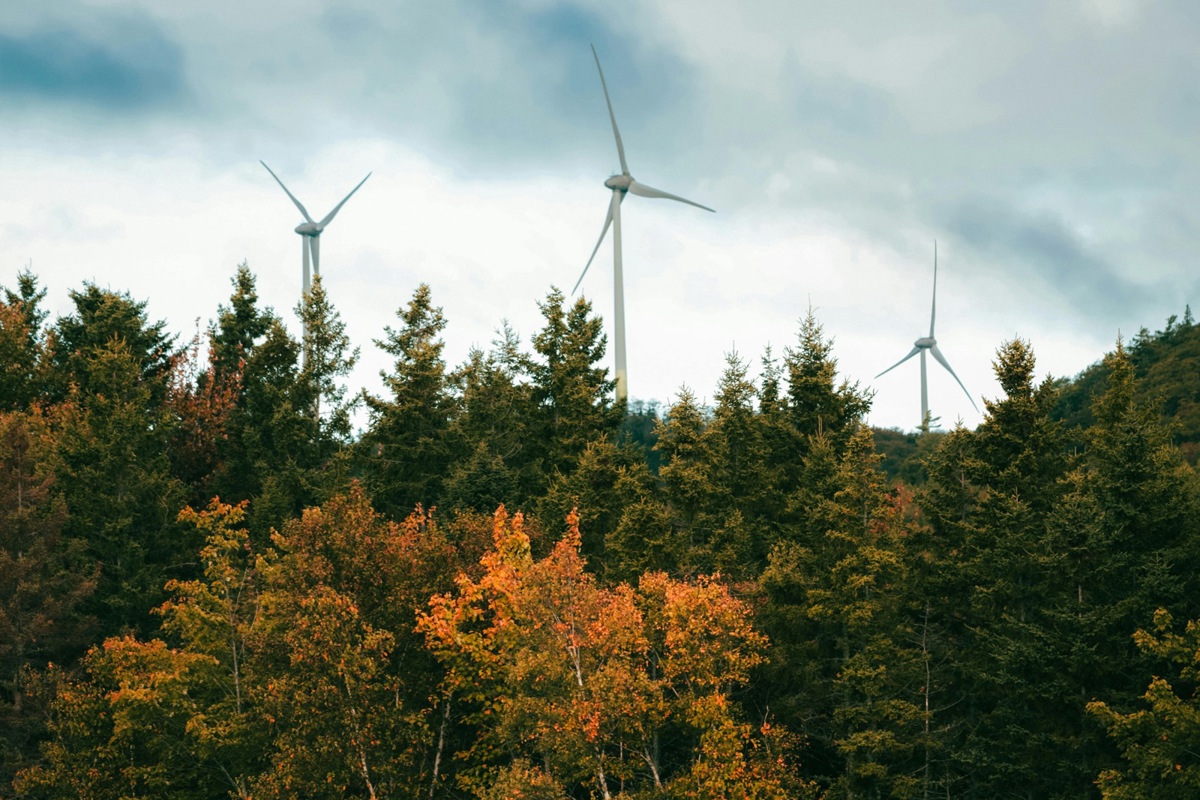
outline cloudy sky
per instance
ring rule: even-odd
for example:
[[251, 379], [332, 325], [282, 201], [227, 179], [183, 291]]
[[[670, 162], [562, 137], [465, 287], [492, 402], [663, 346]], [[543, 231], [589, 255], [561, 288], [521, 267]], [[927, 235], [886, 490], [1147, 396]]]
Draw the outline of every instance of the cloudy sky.
[[[246, 260], [258, 276], [260, 297], [291, 323], [300, 288], [300, 215], [257, 161], [264, 159], [318, 218], [370, 171], [373, 175], [322, 236], [322, 278], [364, 356], [353, 385], [375, 388], [388, 359], [371, 344], [423, 281], [446, 312], [447, 360], [457, 364], [507, 318], [527, 342], [541, 320], [536, 303], [554, 285], [570, 291], [601, 229], [609, 195], [601, 182], [620, 168], [589, 43], [600, 53], [632, 174], [642, 182], [716, 208], [716, 215], [673, 202], [632, 197], [622, 208], [631, 395], [668, 402], [684, 384], [710, 399], [729, 351], [757, 363], [767, 344], [777, 352], [794, 343], [799, 319], [811, 305], [831, 338], [842, 374], [876, 390], [872, 424], [912, 428], [920, 420], [917, 359], [877, 380], [872, 377], [905, 355], [929, 324], [933, 242], [939, 253], [937, 336], [942, 350], [976, 400], [1000, 393], [990, 366], [997, 347], [1016, 335], [1032, 342], [1042, 374], [1073, 375], [1143, 326], [1155, 329], [1198, 297], [1200, 241], [1200, 4], [1127, 0], [892, 3], [479, 0], [160, 3], [149, 0], [51, 0], [8, 8], [0, 21], [0, 284], [11, 286], [29, 263], [48, 289], [53, 313], [70, 311], [69, 291], [89, 280], [149, 301], [149, 314], [187, 337], [228, 299], [234, 267]], [[981, 419], [952, 378], [930, 362], [931, 407], [946, 425]], [[606, 242], [581, 289], [606, 319], [612, 315], [611, 246]]]

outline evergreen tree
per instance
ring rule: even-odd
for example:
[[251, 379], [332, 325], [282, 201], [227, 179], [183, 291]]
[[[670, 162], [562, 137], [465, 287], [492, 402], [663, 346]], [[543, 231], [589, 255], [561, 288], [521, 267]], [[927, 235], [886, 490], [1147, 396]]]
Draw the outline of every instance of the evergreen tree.
[[41, 307], [47, 291], [38, 288], [36, 276], [27, 271], [18, 275], [18, 291], [3, 289], [4, 298], [0, 300], [0, 411], [28, 409], [42, 394], [44, 379], [44, 361], [45, 339], [43, 329], [46, 313]]
[[828, 797], [880, 798], [913, 796], [919, 785], [924, 716], [920, 700], [922, 658], [913, 626], [904, 506], [886, 494], [870, 429], [860, 425], [847, 441], [845, 453], [839, 460], [829, 437], [819, 436], [812, 441], [806, 464], [806, 490], [821, 501], [810, 500], [812, 538], [781, 541], [774, 549], [761, 581], [768, 600], [763, 611], [766, 630], [776, 644], [769, 684], [779, 688], [761, 699], [810, 740], [809, 768], [829, 786]]
[[261, 310], [257, 304], [258, 299], [255, 277], [245, 261], [238, 265], [232, 282], [234, 289], [229, 306], [219, 305], [217, 320], [210, 337], [211, 360], [217, 367], [218, 374], [240, 373], [245, 361], [250, 358], [259, 343], [267, 334], [275, 315], [269, 310]]
[[801, 323], [796, 347], [785, 350], [784, 371], [787, 381], [787, 411], [796, 439], [793, 443], [797, 455], [804, 454], [807, 438], [820, 434], [830, 436], [840, 450], [855, 430], [858, 423], [870, 408], [870, 396], [844, 378], [840, 384], [836, 380], [837, 361], [832, 356], [832, 340], [826, 338], [811, 309]]
[[1175, 632], [1171, 614], [1161, 608], [1154, 616], [1152, 631], [1138, 630], [1135, 637], [1139, 649], [1167, 667], [1157, 670], [1141, 700], [1140, 707], [1127, 713], [1098, 701], [1089, 704], [1089, 711], [1099, 719], [1120, 748], [1124, 760], [1121, 765], [1104, 770], [1096, 781], [1105, 800], [1168, 800], [1194, 796], [1200, 789], [1200, 768], [1195, 755], [1200, 747], [1200, 709], [1197, 704], [1197, 687], [1200, 683], [1200, 623], [1188, 622], [1183, 633]]
[[522, 507], [543, 484], [540, 459], [542, 451], [532, 432], [536, 426], [532, 384], [527, 380], [528, 356], [521, 352], [519, 338], [505, 321], [488, 353], [473, 347], [467, 359], [450, 377], [458, 399], [458, 411], [452, 423], [451, 439], [461, 448], [456, 462], [452, 465], [446, 487], [447, 501], [452, 505], [490, 514], [501, 503]]
[[97, 585], [95, 563], [87, 560], [80, 541], [63, 538], [62, 531], [67, 518], [65, 504], [51, 492], [53, 480], [48, 459], [49, 439], [46, 421], [36, 412], [0, 412], [0, 732], [0, 787], [9, 785], [17, 769], [31, 761], [43, 726], [42, 708], [29, 700], [27, 683], [31, 669], [44, 669], [50, 661], [69, 662], [85, 652], [92, 623], [80, 611], [82, 603]]
[[376, 340], [376, 344], [394, 358], [394, 372], [380, 374], [392, 395], [387, 399], [366, 395], [366, 401], [371, 414], [371, 426], [360, 443], [364, 454], [365, 482], [377, 508], [395, 517], [404, 517], [417, 505], [433, 506], [441, 500], [443, 480], [452, 454], [450, 430], [455, 410], [442, 357], [443, 343], [440, 336], [446, 324], [440, 307], [432, 306], [429, 286], [421, 283], [406, 308], [396, 311], [403, 325], [399, 329], [385, 328], [386, 340]]
[[605, 355], [606, 343], [600, 318], [592, 316], [590, 303], [581, 297], [569, 308], [565, 308], [565, 298], [559, 289], [553, 289], [539, 306], [547, 323], [532, 341], [538, 357], [530, 362], [528, 370], [533, 382], [533, 401], [537, 409], [538, 421], [535, 437], [543, 447], [542, 472], [548, 478], [556, 472], [569, 473], [589, 442], [613, 437], [624, 415], [624, 407], [612, 399], [616, 381], [607, 378], [607, 369], [596, 365]]
[[747, 373], [747, 366], [734, 352], [726, 356], [727, 365], [717, 389], [716, 404], [711, 421], [704, 433], [707, 455], [711, 459], [707, 475], [715, 491], [707, 498], [706, 509], [713, 517], [735, 511], [741, 520], [737, 527], [724, 526], [727, 540], [716, 548], [725, 552], [717, 561], [723, 572], [741, 578], [756, 576], [762, 569], [775, 534], [779, 473], [770, 456], [764, 417], [753, 408], [757, 392]]
[[[558, 473], [538, 503], [539, 517], [552, 525], [574, 513], [578, 519], [581, 536], [581, 553], [590, 560], [590, 567], [598, 571], [624, 563], [627, 553], [607, 553], [607, 546], [625, 518], [625, 511], [629, 505], [648, 498], [653, 490], [653, 482], [640, 449], [632, 446], [619, 447], [610, 441], [598, 440], [587, 444], [573, 471], [567, 474]], [[637, 547], [637, 532], [629, 531], [636, 539], [625, 544]]]
[[154, 401], [157, 382], [141, 378], [140, 359], [123, 339], [115, 338], [88, 352], [89, 358], [79, 368], [86, 394], [77, 383], [55, 415], [54, 492], [65, 501], [69, 513], [64, 530], [66, 536], [84, 542], [89, 558], [101, 563], [97, 589], [88, 604], [88, 610], [97, 615], [106, 634], [126, 629], [149, 630], [150, 610], [162, 601], [162, 588], [168, 577], [183, 575], [194, 561], [195, 543], [174, 524], [184, 498], [184, 486], [171, 474], [169, 426], [162, 405]]
[[961, 698], [946, 722], [957, 729], [949, 771], [958, 779], [947, 788], [968, 797], [993, 797], [1018, 785], [1031, 797], [1070, 796], [1087, 785], [1086, 768], [1077, 760], [1082, 701], [1070, 653], [1078, 633], [1064, 626], [1063, 608], [1074, 607], [1073, 588], [1061, 579], [1069, 570], [1070, 553], [1056, 546], [1049, 517], [1061, 505], [1068, 490], [1069, 461], [1059, 425], [1048, 417], [1055, 398], [1052, 381], [1034, 384], [1034, 355], [1029, 345], [1018, 338], [999, 349], [995, 371], [1006, 397], [986, 402], [987, 416], [975, 434], [952, 433], [942, 447], [965, 445], [964, 452], [931, 467], [929, 491], [947, 505], [932, 510], [933, 539], [946, 561], [937, 568], [952, 578], [941, 578], [943, 588], [961, 590], [938, 624], [956, 635], [951, 694]]
[[329, 301], [319, 276], [315, 276], [309, 292], [295, 309], [304, 327], [303, 358], [299, 381], [309, 386], [312, 397], [312, 415], [317, 427], [316, 438], [324, 453], [328, 456], [348, 442], [351, 432], [351, 414], [359, 398], [346, 400], [347, 390], [341, 380], [350, 373], [358, 358], [358, 348], [352, 348], [339, 313]]
[[97, 378], [94, 362], [98, 352], [109, 347], [113, 339], [124, 344], [133, 358], [131, 366], [137, 379], [149, 389], [147, 408], [160, 405], [166, 393], [168, 380], [174, 360], [173, 338], [165, 333], [166, 322], [149, 323], [146, 314], [146, 302], [135, 302], [127, 293], [119, 294], [86, 282], [82, 291], [72, 291], [70, 295], [75, 307], [75, 313], [59, 318], [55, 323], [49, 357], [53, 372], [52, 399], [59, 400], [65, 399], [73, 383], [84, 396], [99, 391], [92, 381]]

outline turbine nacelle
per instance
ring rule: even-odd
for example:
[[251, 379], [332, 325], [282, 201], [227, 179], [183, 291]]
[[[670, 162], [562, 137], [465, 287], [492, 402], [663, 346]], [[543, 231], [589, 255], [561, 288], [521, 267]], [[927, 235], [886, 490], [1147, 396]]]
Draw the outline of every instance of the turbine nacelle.
[[294, 228], [294, 232], [302, 236], [302, 282], [303, 292], [307, 295], [310, 289], [310, 263], [313, 272], [319, 275], [320, 252], [319, 247], [319, 237], [325, 228], [334, 218], [343, 205], [356, 193], [371, 175], [370, 172], [322, 219], [318, 221], [313, 219], [304, 206], [290, 191], [282, 181], [261, 159], [260, 163], [269, 172], [303, 216], [304, 221]]
[[935, 347], [937, 343], [935, 338], [931, 337], [923, 337], [918, 339], [914, 343], [915, 348], [928, 349]]
[[634, 182], [631, 176], [627, 174], [614, 175], [605, 181], [604, 184], [607, 188], [615, 190], [628, 191]]

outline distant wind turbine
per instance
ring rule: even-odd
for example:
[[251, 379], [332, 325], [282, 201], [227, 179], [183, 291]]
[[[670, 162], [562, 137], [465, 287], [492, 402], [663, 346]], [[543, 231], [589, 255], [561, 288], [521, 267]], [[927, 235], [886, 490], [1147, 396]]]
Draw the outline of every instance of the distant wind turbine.
[[613, 130], [622, 172], [607, 179], [603, 184], [612, 190], [611, 202], [600, 236], [586, 265], [572, 292], [577, 291], [611, 225], [613, 229], [614, 273], [614, 294], [615, 310], [613, 323], [615, 344], [616, 394], [619, 401], [628, 398], [625, 338], [620, 205], [628, 192], [648, 198], [660, 198], [678, 201], [712, 212], [708, 207], [635, 181], [630, 175], [621, 139], [597, 53], [593, 44], [592, 49], [599, 73]]
[[341, 208], [372, 174], [370, 173], [340, 202], [319, 222], [315, 222], [301, 203], [266, 164], [260, 160], [260, 162], [283, 189], [306, 220], [295, 228], [295, 233], [302, 235], [303, 267], [303, 291], [306, 297], [310, 290], [310, 259], [313, 273], [319, 275], [319, 237]]
[[934, 327], [936, 315], [937, 246], [935, 240], [934, 247], [934, 272], [933, 295], [929, 335], [915, 340], [913, 349], [902, 359], [876, 376], [877, 379], [919, 353], [921, 370], [921, 430], [928, 430], [930, 420], [928, 402], [926, 351], [930, 352], [934, 358], [951, 374], [967, 396], [973, 407], [978, 411], [977, 405], [940, 350], [934, 337]]

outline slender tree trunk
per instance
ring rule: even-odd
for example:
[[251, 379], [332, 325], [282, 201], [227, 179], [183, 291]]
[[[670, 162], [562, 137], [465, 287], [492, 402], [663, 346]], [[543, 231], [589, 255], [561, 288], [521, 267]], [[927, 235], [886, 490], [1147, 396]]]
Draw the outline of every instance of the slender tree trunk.
[[444, 748], [445, 734], [450, 714], [451, 704], [451, 697], [448, 696], [444, 705], [443, 712], [443, 716], [439, 732], [438, 742], [433, 765], [433, 773], [428, 797], [432, 800], [439, 777], [440, 764]]

